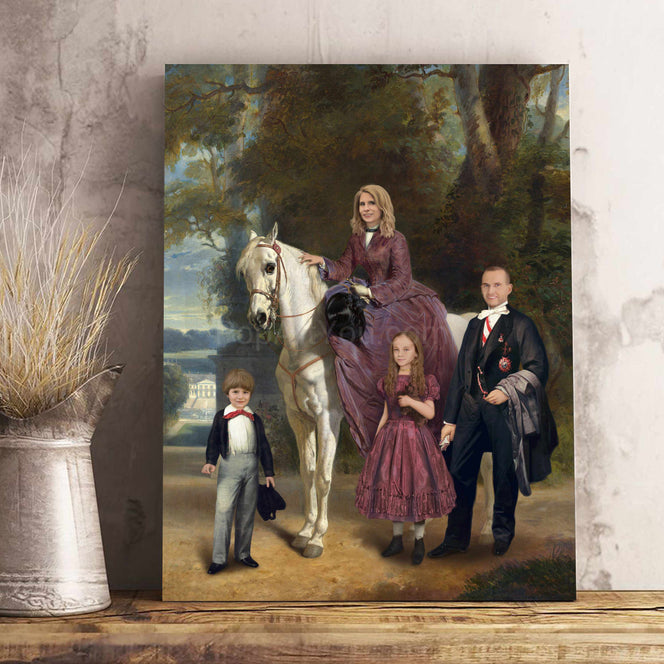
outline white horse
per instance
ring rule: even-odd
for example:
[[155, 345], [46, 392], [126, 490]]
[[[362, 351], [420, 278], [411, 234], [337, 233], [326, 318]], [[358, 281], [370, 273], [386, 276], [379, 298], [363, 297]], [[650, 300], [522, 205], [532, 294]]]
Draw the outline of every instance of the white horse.
[[[286, 414], [297, 441], [304, 492], [304, 524], [292, 542], [292, 547], [303, 550], [303, 557], [314, 558], [323, 553], [323, 539], [328, 527], [328, 499], [340, 424], [343, 414], [336, 381], [333, 353], [327, 341], [327, 329], [323, 306], [323, 297], [327, 287], [319, 277], [317, 267], [306, 267], [298, 261], [302, 251], [277, 241], [278, 228], [276, 223], [269, 236], [259, 237], [253, 231], [237, 265], [237, 274], [245, 280], [250, 296], [248, 319], [257, 330], [268, 331], [280, 317], [283, 346], [275, 373], [286, 407]], [[455, 342], [459, 348], [468, 319], [449, 313], [448, 320]], [[487, 470], [484, 457], [482, 467], [485, 489], [491, 488], [488, 532], [490, 533], [493, 504], [491, 469]]]

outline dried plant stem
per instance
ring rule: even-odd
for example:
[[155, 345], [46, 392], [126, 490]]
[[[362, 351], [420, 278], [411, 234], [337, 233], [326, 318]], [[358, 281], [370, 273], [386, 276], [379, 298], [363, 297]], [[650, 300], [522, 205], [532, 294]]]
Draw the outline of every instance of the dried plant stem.
[[103, 343], [103, 336], [116, 298], [136, 264], [128, 255], [116, 260], [112, 254], [99, 259], [97, 247], [110, 218], [101, 228], [92, 230], [74, 216], [70, 194], [61, 208], [56, 204], [59, 188], [48, 190], [41, 185], [38, 161], [27, 153], [17, 165], [3, 158], [0, 168], [0, 411], [12, 417], [23, 418], [32, 416], [62, 401], [90, 377], [103, 368], [108, 359]]

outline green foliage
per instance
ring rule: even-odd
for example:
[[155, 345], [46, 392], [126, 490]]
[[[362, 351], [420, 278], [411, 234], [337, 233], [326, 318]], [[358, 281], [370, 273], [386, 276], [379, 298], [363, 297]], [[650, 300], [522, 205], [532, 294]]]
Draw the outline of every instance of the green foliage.
[[520, 300], [528, 303], [527, 309], [535, 318], [543, 321], [550, 331], [565, 358], [571, 361], [571, 239], [570, 232], [569, 153], [557, 143], [540, 145], [533, 136], [527, 134], [522, 141], [513, 164], [505, 178], [505, 192], [496, 207], [495, 222], [500, 229], [500, 241], [504, 248], [506, 260], [511, 269]]
[[[393, 67], [274, 67], [267, 73], [273, 91], [263, 98], [260, 130], [253, 141], [248, 141], [243, 159], [235, 165], [246, 203], [262, 202], [264, 217], [279, 222], [281, 237], [312, 252], [334, 256], [341, 252], [348, 237], [348, 221], [352, 214], [353, 195], [362, 184], [377, 182], [389, 189], [396, 206], [399, 226], [412, 239], [411, 228], [430, 219], [445, 187], [451, 182], [455, 159], [441, 134], [441, 118], [453, 117], [449, 109], [449, 83], [447, 104], [438, 96], [438, 104], [430, 103], [434, 93], [420, 81], [400, 78]], [[435, 108], [436, 122], [432, 120], [429, 105]]]
[[212, 314], [218, 316], [225, 327], [233, 329], [239, 328], [246, 323], [247, 293], [244, 283], [236, 276], [235, 267], [246, 242], [246, 235], [237, 232], [228, 234], [225, 248], [213, 259], [211, 264], [199, 274], [199, 283], [201, 287], [201, 299], [211, 319]]
[[568, 476], [573, 474], [574, 464], [573, 451], [572, 330], [570, 205], [569, 190], [569, 157], [566, 147], [557, 143], [541, 144], [534, 135], [527, 134], [522, 140], [512, 165], [505, 176], [504, 193], [495, 209], [494, 219], [499, 228], [500, 244], [504, 247], [505, 263], [510, 267], [515, 288], [512, 298], [515, 304], [535, 320], [542, 335], [549, 355], [550, 375], [547, 387], [550, 403], [558, 428], [560, 443], [552, 458], [555, 472]]
[[448, 241], [443, 254], [450, 286], [447, 305], [458, 310], [476, 307], [478, 300], [477, 277], [487, 264], [502, 264], [509, 267], [515, 288], [511, 301], [536, 320], [547, 341], [552, 341], [558, 354], [567, 362], [571, 362], [571, 252], [569, 178], [569, 155], [565, 147], [557, 143], [541, 145], [534, 134], [525, 134], [512, 161], [504, 172], [502, 194], [494, 204], [477, 192], [457, 186], [450, 191], [444, 207], [440, 226]]
[[227, 146], [238, 139], [238, 118], [246, 108], [248, 103], [245, 97], [239, 94], [226, 94], [223, 90], [236, 74], [243, 77], [248, 73], [246, 67], [223, 67], [211, 65], [179, 65], [167, 67], [165, 88], [166, 108], [166, 126], [165, 141], [167, 165], [173, 166], [181, 156], [193, 157], [202, 150], [210, 153], [223, 153]]
[[163, 416], [164, 426], [168, 426], [177, 420], [179, 409], [186, 403], [189, 393], [189, 388], [188, 381], [181, 368], [176, 364], [164, 364], [163, 369]]
[[165, 247], [169, 249], [191, 235], [203, 244], [217, 250], [220, 254], [200, 277], [203, 296], [202, 301], [210, 316], [220, 316], [227, 327], [239, 327], [244, 319], [244, 303], [240, 303], [242, 290], [234, 274], [234, 266], [246, 241], [246, 230], [251, 225], [237, 193], [230, 165], [241, 156], [246, 132], [250, 130], [256, 111], [249, 99], [249, 94], [235, 89], [237, 76], [243, 84], [253, 76], [247, 67], [191, 66], [174, 66], [167, 69], [166, 90], [166, 164], [173, 171], [182, 174], [165, 186]]
[[415, 273], [426, 282], [440, 287], [443, 280], [434, 260], [443, 239], [428, 232], [445, 190], [451, 185], [462, 160], [459, 122], [455, 113], [451, 81], [444, 78], [403, 78], [423, 71], [420, 67], [346, 66], [335, 67], [307, 66], [244, 67], [238, 66], [176, 66], [167, 68], [166, 99], [166, 147], [168, 167], [180, 176], [167, 184], [165, 199], [165, 241], [168, 248], [190, 235], [221, 252], [201, 278], [204, 302], [211, 315], [222, 315], [225, 325], [236, 326], [245, 318], [237, 299], [243, 296], [232, 272], [241, 247], [246, 241], [245, 230], [253, 225], [259, 233], [278, 220], [282, 239], [312, 252], [339, 255], [347, 238], [353, 195], [362, 183], [379, 182], [388, 188], [396, 205], [399, 228], [408, 236], [413, 255], [422, 255], [414, 266]]
[[572, 477], [574, 473], [574, 428], [573, 405], [573, 372], [571, 364], [566, 364], [561, 371], [558, 380], [549, 383], [547, 394], [549, 402], [556, 424], [559, 439], [559, 443], [551, 458], [552, 468], [552, 477], [556, 478], [565, 477]]
[[441, 206], [440, 213], [437, 217], [434, 230], [444, 241], [438, 254], [433, 260], [433, 264], [439, 272], [441, 281], [445, 284], [444, 300], [448, 310], [459, 312], [468, 311], [477, 311], [482, 302], [479, 290], [479, 276], [486, 265], [503, 263], [502, 248], [496, 241], [496, 233], [492, 223], [493, 205], [479, 192], [463, 186], [461, 182], [455, 182], [448, 192]]
[[478, 573], [466, 581], [463, 591], [456, 600], [468, 601], [571, 601], [575, 599], [576, 578], [575, 573], [575, 560], [571, 556], [554, 553], [548, 558], [539, 558], [523, 562], [506, 564], [488, 572]]
[[245, 227], [247, 220], [243, 212], [229, 206], [218, 192], [213, 189], [211, 182], [203, 180], [196, 184], [190, 181], [177, 180], [165, 187], [165, 248], [169, 249], [188, 237], [193, 236], [200, 240], [202, 244], [221, 251], [224, 235], [236, 227]]

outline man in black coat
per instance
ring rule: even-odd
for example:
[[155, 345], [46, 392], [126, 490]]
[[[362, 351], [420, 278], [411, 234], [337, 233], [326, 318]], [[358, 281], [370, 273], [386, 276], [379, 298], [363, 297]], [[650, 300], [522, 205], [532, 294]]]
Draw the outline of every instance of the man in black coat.
[[496, 386], [504, 378], [522, 369], [528, 370], [536, 376], [543, 389], [548, 376], [548, 360], [542, 340], [532, 320], [506, 303], [512, 287], [509, 273], [503, 267], [493, 266], [484, 270], [481, 286], [482, 294], [488, 308], [470, 321], [464, 337], [450, 385], [444, 412], [444, 425], [441, 432], [441, 448], [452, 443], [450, 470], [453, 477], [457, 496], [456, 506], [448, 517], [448, 525], [443, 543], [427, 554], [432, 558], [443, 557], [466, 550], [470, 542], [473, 509], [476, 493], [476, 487], [482, 454], [486, 451], [492, 451], [495, 499], [493, 521], [494, 555], [505, 555], [514, 536], [518, 485], [515, 469], [511, 434], [507, 418], [508, 396]]

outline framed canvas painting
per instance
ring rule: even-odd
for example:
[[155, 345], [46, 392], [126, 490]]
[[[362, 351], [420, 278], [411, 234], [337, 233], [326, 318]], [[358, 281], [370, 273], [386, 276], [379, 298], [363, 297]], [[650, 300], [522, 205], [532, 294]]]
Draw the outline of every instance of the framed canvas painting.
[[[568, 66], [564, 65], [167, 65], [165, 74], [164, 439], [163, 599], [168, 600], [285, 601], [571, 600], [575, 598]], [[286, 505], [270, 505], [263, 494], [274, 488]]]

